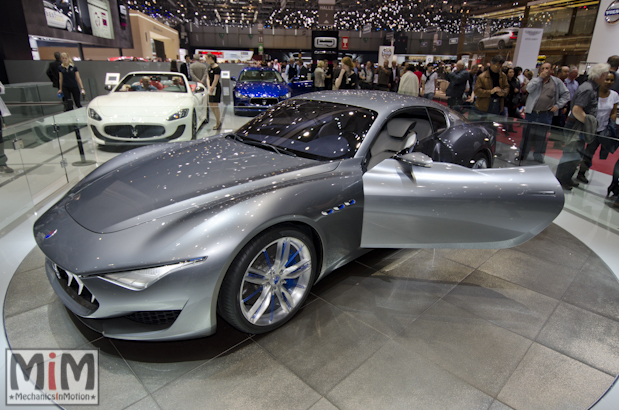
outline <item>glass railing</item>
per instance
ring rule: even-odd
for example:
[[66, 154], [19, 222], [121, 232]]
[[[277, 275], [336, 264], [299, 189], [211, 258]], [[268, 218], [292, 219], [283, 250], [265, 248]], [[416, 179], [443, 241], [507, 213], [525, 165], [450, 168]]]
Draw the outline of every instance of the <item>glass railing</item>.
[[565, 199], [565, 209], [613, 231], [619, 234], [619, 200], [615, 194], [619, 192], [619, 186], [613, 184], [619, 177], [619, 139], [599, 133], [584, 133], [565, 126], [552, 125], [499, 115], [482, 115], [469, 104], [454, 108], [470, 121], [485, 126], [496, 139], [496, 149], [493, 167], [504, 167], [528, 166], [546, 164], [564, 185]]
[[[85, 107], [71, 111], [10, 125], [4, 130], [3, 139], [9, 167], [13, 169], [14, 173], [0, 173], [0, 236], [16, 223], [33, 212], [39, 204], [58, 190], [65, 189], [85, 176], [97, 166], [118, 154], [131, 148], [98, 148], [94, 143], [91, 129], [87, 125]], [[563, 158], [576, 158], [577, 162], [570, 179], [577, 187], [565, 189], [565, 209], [619, 233], [619, 211], [614, 210], [616, 196], [607, 194], [613, 180], [612, 174], [619, 157], [619, 140], [595, 134], [588, 136], [601, 142], [583, 178], [579, 182], [580, 152], [584, 152], [582, 145], [574, 144], [580, 137], [564, 127], [529, 122], [500, 115], [482, 117], [469, 106], [455, 107], [469, 121], [485, 126], [496, 139], [496, 147], [493, 160], [494, 168], [531, 166], [545, 164], [555, 173]], [[221, 110], [232, 114], [233, 107], [227, 106]], [[527, 146], [530, 151], [523, 155]], [[600, 156], [601, 151], [609, 154]]]
[[81, 179], [94, 169], [102, 160], [92, 141], [92, 135], [87, 126], [85, 107], [29, 121], [23, 121], [16, 125], [9, 125], [3, 131], [2, 137], [4, 152], [7, 158], [7, 166], [14, 172], [8, 172], [5, 168], [0, 175], [0, 236], [15, 223], [34, 212], [36, 206], [55, 192]]

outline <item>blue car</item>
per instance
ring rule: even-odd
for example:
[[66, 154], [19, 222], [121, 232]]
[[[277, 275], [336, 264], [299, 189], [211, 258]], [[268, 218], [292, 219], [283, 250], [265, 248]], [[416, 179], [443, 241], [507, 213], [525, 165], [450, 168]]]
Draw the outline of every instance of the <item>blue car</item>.
[[242, 70], [234, 87], [233, 98], [235, 115], [249, 114], [254, 115], [269, 108], [278, 103], [291, 97], [292, 93], [290, 87], [284, 81], [279, 72], [272, 68], [250, 67]]
[[288, 84], [291, 90], [292, 96], [296, 96], [314, 91], [313, 88], [313, 81], [311, 78], [301, 77], [295, 77], [290, 80]]

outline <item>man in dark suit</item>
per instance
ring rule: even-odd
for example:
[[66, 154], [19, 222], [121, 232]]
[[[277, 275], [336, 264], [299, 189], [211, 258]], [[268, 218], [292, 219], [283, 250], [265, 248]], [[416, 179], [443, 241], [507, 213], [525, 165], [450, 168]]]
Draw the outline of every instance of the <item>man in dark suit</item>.
[[400, 78], [400, 72], [396, 61], [394, 59], [391, 63], [392, 78], [391, 87], [391, 91], [393, 92], [397, 92], [398, 90]]
[[55, 61], [49, 63], [46, 73], [48, 77], [52, 82], [54, 88], [60, 89], [59, 84], [59, 68], [62, 64], [61, 57], [61, 52], [54, 52]]
[[185, 63], [181, 64], [180, 68], [180, 72], [186, 76], [187, 76], [188, 80], [190, 80], [191, 82], [190, 72], [189, 68], [191, 64], [191, 59], [189, 55], [186, 55], [185, 58]]

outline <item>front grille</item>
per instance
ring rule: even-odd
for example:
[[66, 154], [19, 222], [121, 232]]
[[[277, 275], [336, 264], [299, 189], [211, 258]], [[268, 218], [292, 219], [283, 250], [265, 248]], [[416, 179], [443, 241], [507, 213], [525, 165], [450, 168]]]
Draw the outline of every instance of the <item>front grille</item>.
[[164, 135], [166, 129], [162, 126], [156, 125], [138, 125], [134, 126], [128, 125], [109, 125], [104, 127], [104, 131], [109, 135], [120, 138], [152, 138]]
[[265, 106], [277, 104], [279, 102], [278, 98], [261, 98], [255, 97], [257, 98], [251, 98], [250, 103], [256, 105]]
[[152, 325], [163, 325], [172, 324], [176, 320], [179, 315], [181, 311], [179, 310], [173, 310], [169, 311], [149, 311], [135, 312], [129, 315], [125, 316], [128, 319], [140, 323]]
[[93, 294], [91, 293], [78, 276], [69, 272], [54, 263], [53, 266], [54, 272], [61, 286], [71, 298], [84, 307], [94, 312], [99, 307], [99, 303]]

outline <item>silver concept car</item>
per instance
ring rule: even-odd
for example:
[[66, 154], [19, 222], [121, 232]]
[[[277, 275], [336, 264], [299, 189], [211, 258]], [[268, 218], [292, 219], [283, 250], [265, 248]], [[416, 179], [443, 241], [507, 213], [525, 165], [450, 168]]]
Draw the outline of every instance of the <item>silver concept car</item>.
[[[446, 135], [461, 135], [443, 139], [442, 151], [455, 148], [466, 135], [484, 132], [443, 106], [423, 99], [382, 92], [342, 91], [307, 94], [281, 103], [247, 123], [236, 132], [204, 140], [148, 146], [129, 151], [108, 162], [86, 177], [36, 222], [33, 235], [47, 258], [46, 271], [52, 286], [65, 305], [90, 327], [108, 337], [138, 340], [172, 340], [205, 336], [216, 332], [216, 312], [236, 328], [252, 334], [273, 330], [292, 318], [307, 297], [314, 282], [373, 248], [503, 248], [517, 245], [535, 236], [553, 221], [563, 207], [563, 190], [547, 166], [494, 169], [475, 169], [452, 163], [435, 162], [417, 149], [421, 141]], [[481, 146], [468, 148], [484, 152]]]

